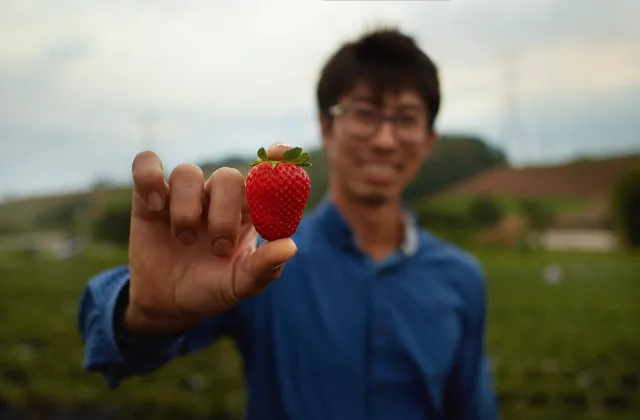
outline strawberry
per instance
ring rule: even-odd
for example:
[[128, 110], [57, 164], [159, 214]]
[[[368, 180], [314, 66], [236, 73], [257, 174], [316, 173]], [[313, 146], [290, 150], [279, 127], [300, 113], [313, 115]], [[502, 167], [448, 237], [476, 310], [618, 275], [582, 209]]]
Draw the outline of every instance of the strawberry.
[[309, 154], [298, 147], [285, 151], [283, 160], [279, 161], [270, 160], [264, 148], [260, 148], [258, 152], [258, 159], [249, 164], [250, 170], [246, 180], [246, 197], [253, 224], [260, 236], [268, 241], [291, 237], [299, 226], [310, 193], [310, 180], [307, 173], [302, 167], [312, 165], [308, 162]]

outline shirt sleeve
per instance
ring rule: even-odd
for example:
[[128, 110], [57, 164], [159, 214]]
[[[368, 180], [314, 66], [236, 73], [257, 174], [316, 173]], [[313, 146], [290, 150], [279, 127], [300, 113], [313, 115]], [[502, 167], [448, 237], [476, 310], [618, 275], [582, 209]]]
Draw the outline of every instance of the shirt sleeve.
[[498, 419], [498, 406], [493, 387], [492, 379], [485, 347], [485, 331], [487, 307], [486, 289], [484, 275], [478, 263], [473, 261], [471, 270], [465, 270], [465, 274], [460, 279], [460, 286], [463, 290], [462, 295], [465, 302], [465, 308], [463, 320], [463, 338], [457, 351], [455, 364], [448, 383], [446, 400], [447, 404], [447, 418], [459, 420], [491, 420]]
[[90, 279], [81, 297], [78, 315], [78, 329], [85, 345], [84, 366], [85, 370], [102, 373], [111, 388], [117, 387], [122, 380], [132, 376], [151, 373], [167, 363], [173, 358], [191, 353], [210, 344], [220, 335], [230, 330], [233, 326], [234, 310], [223, 315], [207, 319], [184, 334], [149, 337], [117, 334], [114, 322], [117, 307], [128, 291], [129, 277], [128, 266], [119, 266], [107, 270]]

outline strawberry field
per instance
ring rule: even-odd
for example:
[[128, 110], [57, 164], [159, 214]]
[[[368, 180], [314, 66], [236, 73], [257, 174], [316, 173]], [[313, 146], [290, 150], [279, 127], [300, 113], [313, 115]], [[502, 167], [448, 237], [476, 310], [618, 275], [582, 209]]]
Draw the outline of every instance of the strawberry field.
[[[640, 304], [640, 258], [636, 255], [601, 255], [486, 252], [479, 255], [486, 268], [489, 281], [490, 312], [488, 342], [504, 419], [640, 419]], [[76, 330], [76, 312], [79, 295], [87, 278], [99, 270], [126, 260], [121, 250], [93, 250], [86, 255], [65, 261], [34, 261], [22, 255], [0, 255], [0, 418], [18, 417], [28, 412], [33, 418], [106, 418], [110, 413], [119, 412], [118, 418], [126, 418], [143, 412], [147, 418], [241, 418], [244, 399], [241, 364], [230, 342], [224, 341], [192, 357], [177, 360], [152, 376], [131, 380], [111, 392], [99, 377], [82, 371], [82, 346]]]

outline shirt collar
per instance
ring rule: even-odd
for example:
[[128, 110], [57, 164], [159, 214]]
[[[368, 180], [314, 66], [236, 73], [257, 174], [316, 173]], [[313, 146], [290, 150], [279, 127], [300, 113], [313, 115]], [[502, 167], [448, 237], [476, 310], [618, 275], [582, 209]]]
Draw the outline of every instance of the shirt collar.
[[[347, 221], [328, 196], [325, 196], [314, 212], [321, 229], [324, 234], [328, 236], [331, 240], [345, 245], [355, 247], [356, 245], [355, 238], [351, 229]], [[404, 225], [405, 231], [403, 242], [400, 247], [401, 252], [407, 256], [412, 256], [416, 254], [418, 250], [419, 240], [418, 227], [415, 214], [405, 206], [404, 211]]]

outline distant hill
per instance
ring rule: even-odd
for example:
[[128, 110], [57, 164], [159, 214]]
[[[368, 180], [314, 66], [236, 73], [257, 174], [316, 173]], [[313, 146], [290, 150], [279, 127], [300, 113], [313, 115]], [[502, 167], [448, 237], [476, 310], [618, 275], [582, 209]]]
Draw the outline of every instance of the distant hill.
[[0, 204], [0, 233], [27, 231], [39, 228], [54, 229], [59, 227], [66, 228], [76, 216], [79, 211], [90, 213], [98, 208], [104, 203], [112, 203], [125, 202], [131, 199], [132, 190], [131, 186], [107, 186], [97, 189], [60, 195], [38, 196], [16, 200]]
[[[0, 204], [0, 232], [12, 232], [59, 229], [68, 230], [76, 229], [79, 224], [85, 227], [102, 216], [107, 208], [119, 207], [125, 209], [130, 205], [132, 185], [100, 185], [88, 191], [64, 195], [42, 196], [12, 201]], [[405, 198], [409, 203], [415, 203], [422, 198], [435, 194], [459, 182], [463, 182], [491, 169], [508, 165], [505, 154], [481, 139], [472, 135], [445, 135], [440, 138], [414, 180], [407, 190]], [[329, 169], [324, 150], [315, 149], [310, 151], [312, 165], [306, 169], [311, 179], [311, 190], [307, 210], [313, 209], [326, 193], [329, 181]], [[238, 156], [221, 161], [199, 162], [206, 178], [219, 167], [226, 166], [237, 168], [245, 175], [248, 171], [248, 162], [254, 160], [255, 156]]]
[[567, 198], [590, 199], [606, 198], [611, 194], [614, 183], [622, 174], [631, 169], [640, 167], [640, 154], [634, 155], [595, 159], [581, 160], [561, 165], [518, 168], [508, 167], [498, 167], [487, 170], [473, 177], [456, 184], [439, 193], [438, 197], [449, 196], [475, 196], [482, 195], [494, 197], [547, 198], [563, 197]]

